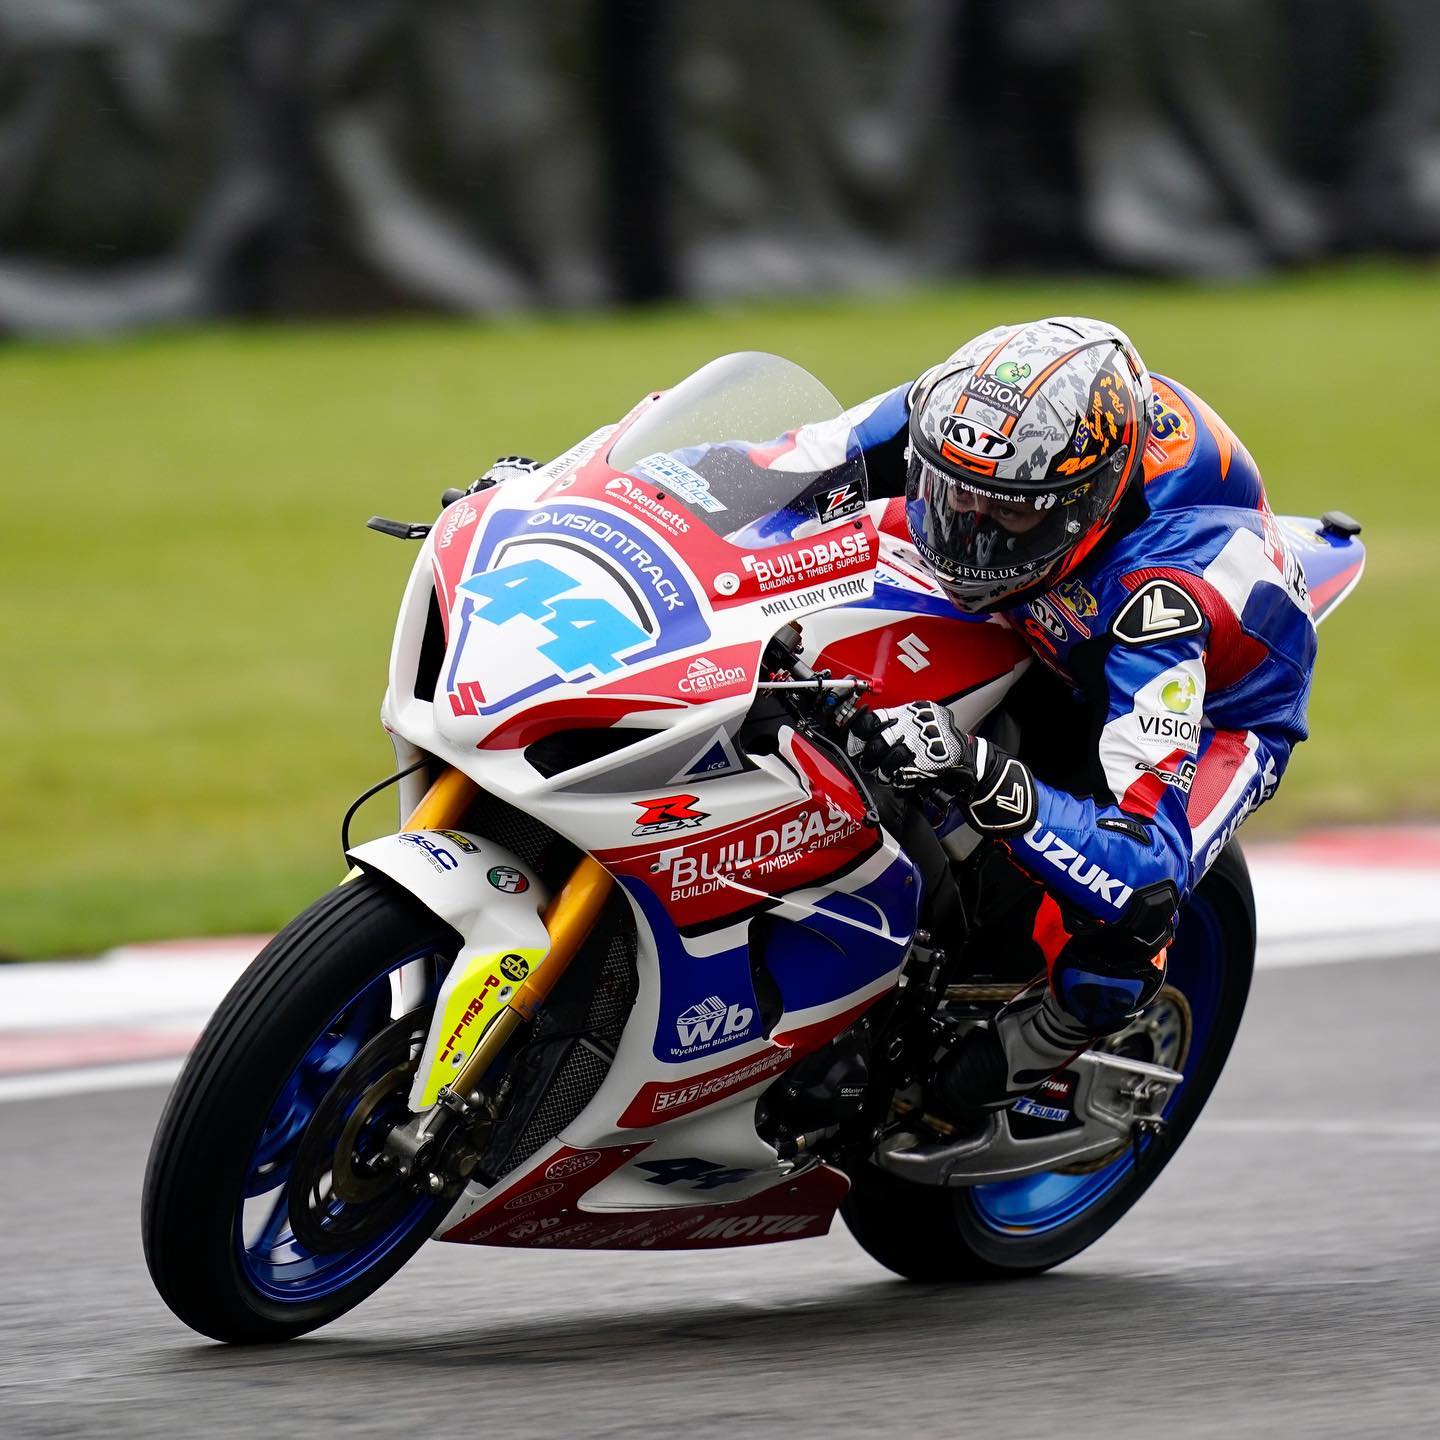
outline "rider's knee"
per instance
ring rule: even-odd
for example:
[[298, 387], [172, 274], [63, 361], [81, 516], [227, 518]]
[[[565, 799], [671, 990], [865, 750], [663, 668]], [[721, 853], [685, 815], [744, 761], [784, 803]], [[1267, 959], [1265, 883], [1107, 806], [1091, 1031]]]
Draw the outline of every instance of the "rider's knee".
[[1166, 948], [1172, 939], [1176, 894], [1170, 882], [1160, 882], [1137, 893], [1120, 921], [1074, 933], [1051, 968], [1051, 984], [1057, 999], [1068, 1014], [1096, 1037], [1114, 1033], [1154, 999], [1166, 979]]

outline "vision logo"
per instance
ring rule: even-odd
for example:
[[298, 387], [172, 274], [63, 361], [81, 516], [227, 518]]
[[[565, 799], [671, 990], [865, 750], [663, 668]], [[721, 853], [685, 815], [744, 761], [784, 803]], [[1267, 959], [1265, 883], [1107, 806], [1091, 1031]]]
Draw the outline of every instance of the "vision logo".
[[1160, 697], [1167, 709], [1176, 714], [1187, 714], [1197, 698], [1198, 690], [1194, 677], [1187, 674], [1164, 685], [1161, 690]]

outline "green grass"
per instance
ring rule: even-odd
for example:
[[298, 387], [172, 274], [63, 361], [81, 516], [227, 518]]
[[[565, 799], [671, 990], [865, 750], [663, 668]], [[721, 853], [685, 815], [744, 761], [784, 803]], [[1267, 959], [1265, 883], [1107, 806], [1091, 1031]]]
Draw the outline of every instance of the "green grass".
[[[476, 325], [435, 321], [312, 329], [231, 329], [72, 347], [13, 346], [0, 351], [0, 468], [6, 500], [0, 542], [4, 627], [0, 640], [0, 954], [74, 953], [122, 939], [275, 927], [337, 876], [336, 822], [353, 794], [389, 768], [390, 751], [376, 722], [393, 613], [414, 551], [361, 528], [370, 513], [428, 520], [443, 486], [465, 483], [501, 452], [548, 456], [717, 353], [744, 347], [777, 350], [814, 369], [847, 404], [912, 374], [993, 322], [1058, 311], [1105, 314], [1128, 329], [1152, 367], [1195, 386], [1233, 424], [1261, 465], [1277, 509], [1313, 512], [1338, 504], [1365, 520], [1373, 567], [1354, 599], [1325, 627], [1312, 716], [1315, 739], [1299, 751], [1280, 798], [1254, 823], [1269, 826], [1440, 812], [1434, 705], [1440, 690], [1433, 555], [1440, 538], [1440, 491], [1431, 472], [1440, 271], [1362, 269], [1227, 289], [1061, 282], [938, 290], [899, 297]], [[389, 811], [378, 801], [372, 828], [388, 827]]]

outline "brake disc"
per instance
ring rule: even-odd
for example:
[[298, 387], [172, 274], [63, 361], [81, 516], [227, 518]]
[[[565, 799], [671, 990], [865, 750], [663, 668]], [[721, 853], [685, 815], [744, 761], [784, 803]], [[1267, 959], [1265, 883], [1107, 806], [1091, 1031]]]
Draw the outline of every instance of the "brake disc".
[[393, 1225], [416, 1200], [416, 1190], [394, 1170], [372, 1163], [383, 1151], [386, 1106], [394, 1109], [392, 1123], [408, 1116], [408, 1094], [431, 1014], [428, 1007], [398, 1018], [369, 1040], [339, 1074], [313, 1114], [298, 1147], [287, 1195], [290, 1228], [299, 1242], [316, 1253], [333, 1253], [365, 1243]]

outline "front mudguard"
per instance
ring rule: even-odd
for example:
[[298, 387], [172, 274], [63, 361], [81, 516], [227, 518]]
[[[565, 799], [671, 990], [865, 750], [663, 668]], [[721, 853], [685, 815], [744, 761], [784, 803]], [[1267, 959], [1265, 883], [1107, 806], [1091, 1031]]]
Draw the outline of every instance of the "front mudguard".
[[483, 837], [457, 830], [415, 830], [389, 835], [352, 848], [347, 854], [354, 865], [385, 875], [455, 930], [462, 942], [440, 990], [409, 1098], [412, 1112], [432, 1107], [443, 1084], [457, 1074], [489, 1026], [506, 1009], [518, 985], [547, 959], [551, 945], [541, 914], [551, 898], [539, 878], [514, 855]]

